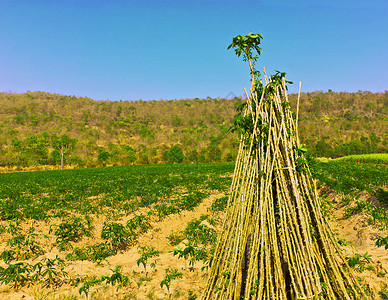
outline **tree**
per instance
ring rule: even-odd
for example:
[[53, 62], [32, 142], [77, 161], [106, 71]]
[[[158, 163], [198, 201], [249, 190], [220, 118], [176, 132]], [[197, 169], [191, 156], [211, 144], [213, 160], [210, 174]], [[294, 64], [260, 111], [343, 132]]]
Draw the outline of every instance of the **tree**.
[[324, 138], [323, 138], [317, 142], [315, 146], [315, 155], [319, 157], [332, 157], [333, 155], [333, 147], [329, 144], [326, 142]]
[[14, 140], [19, 133], [17, 130], [9, 130], [7, 135], [5, 136], [9, 137], [7, 139], [8, 145], [7, 143], [8, 148], [8, 152], [10, 152], [10, 147], [12, 144], [13, 138]]
[[41, 134], [43, 135], [37, 135], [31, 134], [26, 138], [24, 140], [20, 140], [16, 138], [12, 140], [12, 144], [18, 153], [18, 158], [19, 162], [27, 166], [30, 165], [44, 164], [47, 163], [48, 155], [48, 137], [46, 133]]
[[169, 163], [182, 163], [185, 157], [182, 149], [179, 145], [175, 145], [165, 152]]
[[103, 163], [104, 166], [111, 156], [112, 155], [108, 152], [106, 151], [101, 151], [98, 156], [98, 161]]
[[74, 149], [76, 142], [77, 144], [77, 139], [73, 139], [69, 137], [65, 134], [64, 134], [59, 138], [55, 135], [52, 136], [52, 141], [51, 143], [53, 148], [59, 151], [61, 158], [61, 168], [63, 171], [65, 155], [72, 151]]
[[199, 158], [199, 154], [197, 150], [196, 149], [192, 149], [189, 154], [188, 156], [188, 160], [191, 162], [196, 163], [198, 163]]
[[125, 145], [123, 145], [122, 147], [121, 145], [122, 151], [124, 151], [125, 156], [124, 161], [127, 163], [131, 164], [135, 162], [137, 158], [136, 157], [136, 152], [132, 147]]
[[55, 165], [59, 164], [61, 161], [61, 155], [59, 151], [55, 149], [56, 150], [53, 150], [50, 154], [50, 156], [49, 163]]
[[375, 133], [371, 133], [369, 136], [371, 142], [371, 146], [372, 145], [374, 149], [373, 151], [376, 151], [377, 149], [377, 145], [381, 142], [381, 138], [376, 135]]
[[211, 145], [213, 146], [209, 146], [208, 151], [208, 161], [211, 162], [220, 162], [221, 160], [222, 155], [222, 151], [219, 146], [215, 145]]

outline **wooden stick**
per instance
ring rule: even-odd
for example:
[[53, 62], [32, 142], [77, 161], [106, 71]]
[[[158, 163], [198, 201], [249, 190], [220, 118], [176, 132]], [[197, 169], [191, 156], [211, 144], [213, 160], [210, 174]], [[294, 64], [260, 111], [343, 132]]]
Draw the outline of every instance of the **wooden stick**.
[[299, 114], [300, 95], [301, 91], [301, 80], [299, 83], [299, 88], [297, 102], [296, 121], [295, 119], [296, 136], [297, 141], [298, 145], [300, 143], [299, 136], [298, 124]]
[[[244, 90], [247, 96], [247, 103], [242, 114], [254, 116], [252, 131], [241, 135], [239, 149], [232, 181], [226, 215], [216, 248], [206, 287], [201, 299], [217, 300], [248, 299], [315, 299], [323, 295], [323, 299], [368, 299], [344, 258], [321, 211], [315, 184], [308, 166], [304, 163], [302, 171], [298, 164], [299, 154], [295, 149], [299, 149], [298, 124], [301, 82], [299, 86], [297, 109], [297, 118], [294, 123], [291, 110], [283, 104], [287, 99], [286, 86], [284, 82], [275, 89], [274, 95], [258, 94], [252, 87], [249, 94]], [[264, 68], [265, 80], [268, 85], [268, 78]], [[325, 282], [325, 289], [320, 285]]]

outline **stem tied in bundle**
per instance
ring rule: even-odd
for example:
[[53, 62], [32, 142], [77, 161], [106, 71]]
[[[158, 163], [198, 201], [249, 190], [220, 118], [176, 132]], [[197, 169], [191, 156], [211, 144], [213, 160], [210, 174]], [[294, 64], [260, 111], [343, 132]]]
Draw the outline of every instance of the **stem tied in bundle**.
[[287, 98], [287, 84], [292, 83], [284, 78], [286, 73], [278, 71], [269, 77], [265, 74], [264, 82], [260, 79], [260, 75], [255, 66], [261, 51], [260, 45], [263, 35], [250, 33], [246, 36], [236, 36], [228, 49], [233, 48], [238, 56], [243, 56], [243, 60], [249, 63], [252, 84], [247, 100], [238, 110], [232, 129], [240, 134], [240, 144], [231, 186], [227, 213], [214, 255], [206, 287], [202, 299], [322, 299], [367, 299], [358, 281], [353, 275], [333, 238], [329, 227], [322, 214], [314, 182], [305, 158], [306, 149], [299, 144], [296, 119]]

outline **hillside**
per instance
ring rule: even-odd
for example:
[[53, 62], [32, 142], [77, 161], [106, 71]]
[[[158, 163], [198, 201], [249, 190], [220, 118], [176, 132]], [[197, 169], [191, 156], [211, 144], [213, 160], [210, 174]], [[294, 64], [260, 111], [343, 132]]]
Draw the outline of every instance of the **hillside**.
[[[58, 143], [63, 136], [74, 139], [69, 150], [64, 152], [65, 163], [81, 166], [143, 164], [169, 162], [197, 162], [234, 161], [237, 152], [238, 142], [237, 135], [229, 132], [236, 109], [242, 102], [242, 98], [226, 99], [191, 99], [148, 101], [98, 101], [88, 98], [38, 92], [30, 92], [22, 94], [0, 93], [0, 165], [17, 168], [44, 165], [60, 165], [61, 155], [61, 148]], [[388, 92], [382, 93], [361, 92], [355, 93], [337, 93], [331, 91], [325, 92], [302, 93], [300, 98], [299, 129], [302, 143], [306, 143], [311, 153], [319, 156], [336, 157], [344, 155], [377, 152], [387, 152], [388, 146], [387, 120], [388, 104]], [[289, 98], [292, 107], [296, 112], [297, 95], [291, 94]]]

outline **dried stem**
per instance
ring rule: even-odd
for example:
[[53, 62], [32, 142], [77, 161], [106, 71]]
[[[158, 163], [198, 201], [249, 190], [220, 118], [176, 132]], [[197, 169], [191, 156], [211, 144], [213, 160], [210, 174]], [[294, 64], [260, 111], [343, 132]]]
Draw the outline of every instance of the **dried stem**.
[[[252, 133], [240, 136], [240, 144], [230, 191], [227, 213], [215, 252], [206, 287], [202, 299], [318, 299], [360, 299], [367, 298], [333, 238], [331, 231], [321, 211], [314, 181], [306, 163], [300, 163], [304, 158], [299, 149], [299, 140], [297, 134], [297, 120], [292, 119], [292, 112], [284, 102], [288, 100], [284, 80], [272, 95], [264, 97], [266, 86], [260, 96], [256, 94], [253, 85], [242, 116], [252, 115], [253, 125]], [[264, 69], [265, 83], [269, 83], [267, 75]]]

